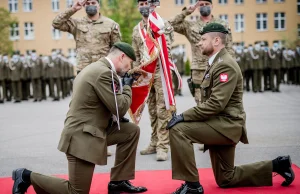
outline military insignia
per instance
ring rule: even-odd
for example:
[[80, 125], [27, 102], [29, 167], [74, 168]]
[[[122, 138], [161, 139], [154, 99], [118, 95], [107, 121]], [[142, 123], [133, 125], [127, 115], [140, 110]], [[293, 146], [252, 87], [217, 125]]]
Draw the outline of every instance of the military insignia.
[[224, 59], [220, 58], [218, 59], [218, 63], [223, 62], [223, 60]]
[[211, 77], [209, 76], [211, 75], [207, 74], [205, 75], [205, 79], [207, 79]]
[[119, 82], [118, 84], [115, 80], [113, 84], [112, 82], [112, 90], [116, 92], [114, 93], [118, 93], [120, 89], [119, 84]]
[[228, 74], [227, 73], [223, 73], [221, 74], [220, 75], [220, 82], [224, 83], [228, 81]]

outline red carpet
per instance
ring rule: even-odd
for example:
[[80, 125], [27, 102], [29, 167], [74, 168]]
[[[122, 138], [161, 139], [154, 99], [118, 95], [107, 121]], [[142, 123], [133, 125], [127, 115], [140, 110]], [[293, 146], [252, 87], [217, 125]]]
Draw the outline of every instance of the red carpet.
[[[296, 178], [294, 182], [289, 187], [285, 187], [279, 186], [283, 180], [279, 174], [273, 178], [273, 186], [269, 187], [242, 188], [224, 189], [218, 188], [215, 182], [212, 171], [211, 169], [200, 169], [200, 180], [202, 185], [204, 186], [205, 194], [223, 194], [227, 193], [234, 194], [300, 194], [300, 168], [294, 165], [293, 168], [295, 172]], [[148, 190], [147, 194], [169, 194], [181, 185], [181, 181], [175, 181], [171, 179], [171, 170], [164, 170], [162, 171], [144, 171], [136, 172], [136, 179], [132, 181], [135, 185], [139, 185], [146, 186]], [[94, 175], [90, 194], [107, 194], [107, 184], [109, 180], [109, 174], [96, 174]], [[13, 183], [11, 178], [0, 178], [0, 194], [11, 194], [12, 185]], [[31, 186], [29, 190], [28, 194], [33, 194], [35, 193]], [[59, 176], [64, 178], [67, 176]]]

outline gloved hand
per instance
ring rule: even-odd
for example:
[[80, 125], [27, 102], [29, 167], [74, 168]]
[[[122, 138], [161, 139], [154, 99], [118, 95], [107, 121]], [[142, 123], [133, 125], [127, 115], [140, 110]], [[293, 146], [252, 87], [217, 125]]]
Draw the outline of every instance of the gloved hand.
[[129, 119], [125, 118], [127, 117], [122, 117], [121, 119], [120, 117], [120, 122], [129, 122]]
[[122, 79], [122, 85], [125, 86], [123, 85], [127, 85], [131, 87], [132, 87], [132, 86], [134, 79], [132, 76], [127, 73], [126, 73]]
[[183, 114], [178, 115], [174, 114], [171, 120], [168, 122], [167, 127], [166, 129], [168, 130], [177, 124], [184, 121], [184, 119]]

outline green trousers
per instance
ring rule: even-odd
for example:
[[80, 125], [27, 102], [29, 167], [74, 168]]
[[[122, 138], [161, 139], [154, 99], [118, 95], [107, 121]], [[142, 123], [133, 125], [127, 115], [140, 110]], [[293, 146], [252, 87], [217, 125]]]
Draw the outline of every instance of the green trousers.
[[[69, 180], [62, 179], [55, 177], [51, 176], [47, 176], [33, 172], [31, 174], [31, 182], [37, 194], [89, 194], [91, 184], [94, 170], [95, 164], [82, 160], [71, 155], [67, 154], [68, 166], [68, 170]], [[107, 145], [117, 145], [115, 163], [114, 167], [112, 167], [111, 172], [110, 180], [112, 181], [131, 180], [135, 178], [135, 171], [136, 151], [139, 139], [140, 131], [139, 127], [133, 123], [127, 122], [121, 122], [120, 125], [121, 130], [118, 130], [116, 123], [108, 130], [107, 139]]]
[[22, 85], [21, 81], [12, 81], [13, 96], [16, 101], [21, 101], [22, 99]]
[[235, 143], [212, 128], [204, 122], [183, 122], [174, 126], [170, 131], [170, 141], [172, 165], [172, 177], [174, 179], [192, 182], [199, 182], [199, 177], [194, 154], [193, 143], [197, 143], [204, 144], [209, 150], [213, 172], [214, 172], [215, 181], [219, 187], [232, 187], [255, 186], [272, 186], [272, 161], [265, 161], [239, 166], [234, 166], [235, 150], [236, 146]]

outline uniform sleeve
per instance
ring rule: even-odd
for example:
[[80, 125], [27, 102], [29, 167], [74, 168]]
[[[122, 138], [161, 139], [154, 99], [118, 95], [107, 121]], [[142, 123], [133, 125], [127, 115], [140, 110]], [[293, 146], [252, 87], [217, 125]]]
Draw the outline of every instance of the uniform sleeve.
[[165, 22], [166, 27], [165, 29], [165, 33], [167, 45], [168, 51], [168, 55], [171, 60], [172, 57], [171, 52], [172, 44], [174, 41], [174, 29], [170, 24], [169, 22]]
[[[184, 120], [187, 121], [202, 121], [206, 120], [210, 117], [219, 114], [226, 106], [231, 97], [232, 94], [237, 85], [238, 75], [236, 71], [231, 67], [228, 65], [219, 63], [217, 68], [212, 78], [213, 80], [213, 84], [211, 94], [208, 100], [195, 107], [188, 110], [183, 113]], [[223, 75], [227, 74], [227, 80], [226, 82], [222, 81], [221, 80], [221, 74]]]
[[188, 15], [190, 15], [190, 12], [189, 14], [186, 7], [185, 7], [180, 14], [177, 15], [173, 18], [169, 20], [170, 23], [174, 29], [174, 31], [180, 34], [187, 36], [187, 31], [189, 24], [189, 22], [185, 20], [185, 17]]
[[119, 42], [121, 41], [121, 34], [119, 24], [115, 23], [112, 28], [112, 32], [110, 37], [111, 41], [111, 47], [114, 43]]
[[135, 32], [136, 32], [134, 28], [132, 36], [132, 46], [134, 50], [136, 58], [136, 61], [133, 62], [133, 68], [136, 67], [138, 67], [140, 65], [141, 59], [140, 53], [139, 50], [139, 46], [137, 37], [135, 36]]
[[[110, 111], [112, 114], [117, 115], [117, 112], [115, 100], [112, 84], [112, 78], [111, 71], [107, 70], [107, 71], [103, 72], [97, 79], [94, 86], [94, 89], [97, 95], [105, 105]], [[128, 85], [123, 87], [123, 92], [120, 91], [116, 93], [116, 97], [118, 106], [119, 117], [123, 117], [125, 115], [129, 108], [131, 104], [131, 96], [132, 94], [131, 89]], [[120, 82], [115, 74], [114, 79], [115, 83], [116, 83]]]
[[70, 8], [63, 12], [61, 13], [55, 17], [52, 23], [52, 25], [54, 28], [59, 30], [62, 31], [68, 32], [74, 35], [75, 35], [76, 29], [76, 20], [72, 19], [71, 17], [75, 12]]

